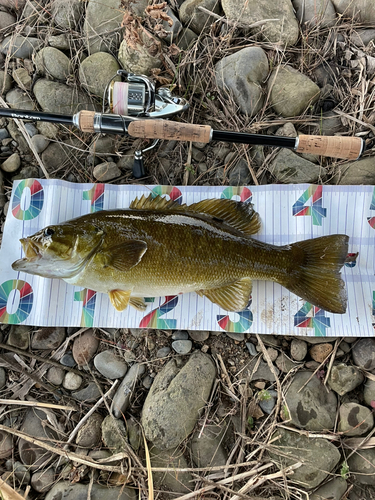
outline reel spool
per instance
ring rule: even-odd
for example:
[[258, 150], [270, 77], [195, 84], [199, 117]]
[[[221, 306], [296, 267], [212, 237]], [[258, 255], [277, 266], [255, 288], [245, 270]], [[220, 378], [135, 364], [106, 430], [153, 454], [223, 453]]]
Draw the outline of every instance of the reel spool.
[[[110, 113], [127, 116], [150, 118], [160, 118], [165, 119], [181, 113], [188, 109], [189, 105], [185, 99], [173, 96], [168, 87], [161, 87], [156, 90], [153, 82], [146, 75], [136, 75], [123, 70], [118, 70], [107, 86], [104, 97], [103, 102], [107, 101], [109, 107]], [[136, 151], [133, 168], [133, 174], [135, 178], [142, 178], [145, 174], [142, 153], [155, 147], [158, 142], [158, 138], [150, 146], [143, 150]], [[125, 81], [115, 81], [116, 75], [126, 79]]]

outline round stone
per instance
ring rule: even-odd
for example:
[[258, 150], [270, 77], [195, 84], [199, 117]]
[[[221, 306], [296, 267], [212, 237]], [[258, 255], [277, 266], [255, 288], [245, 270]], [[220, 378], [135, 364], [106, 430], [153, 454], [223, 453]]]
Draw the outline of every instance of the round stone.
[[49, 491], [52, 487], [55, 481], [55, 470], [51, 468], [47, 468], [44, 470], [33, 473], [31, 479], [31, 484], [32, 488], [38, 492], [45, 492]]
[[115, 179], [121, 175], [121, 171], [114, 162], [103, 162], [96, 166], [93, 171], [93, 176], [98, 180], [102, 182], [106, 182]]
[[176, 330], [172, 335], [172, 340], [187, 340], [189, 337], [188, 332], [184, 331]]
[[210, 336], [210, 332], [209, 331], [205, 331], [193, 330], [188, 332], [191, 339], [196, 342], [202, 342], [206, 341], [209, 337]]
[[307, 344], [305, 341], [298, 339], [293, 339], [291, 343], [290, 349], [290, 353], [292, 358], [297, 361], [300, 361], [304, 360], [307, 354]]
[[160, 359], [163, 358], [167, 357], [170, 353], [171, 351], [170, 347], [166, 346], [166, 347], [161, 348], [157, 351], [156, 356], [156, 357]]
[[15, 172], [19, 168], [21, 164], [21, 160], [19, 155], [16, 151], [16, 153], [14, 153], [5, 160], [1, 165], [1, 169], [6, 172], [10, 173]]
[[72, 352], [74, 358], [78, 365], [79, 366], [83, 366], [87, 364], [91, 360], [99, 346], [99, 340], [94, 334], [93, 330], [89, 329], [81, 335], [74, 340]]
[[310, 354], [313, 359], [319, 363], [322, 363], [332, 351], [334, 349], [333, 348], [332, 344], [326, 343], [322, 344], [318, 344], [313, 346], [310, 350]]
[[339, 421], [338, 430], [346, 436], [361, 436], [367, 434], [374, 426], [374, 419], [372, 411], [366, 407], [355, 403], [345, 403], [340, 406], [339, 413]]
[[73, 391], [74, 391], [79, 389], [81, 385], [83, 380], [81, 376], [75, 373], [71, 372], [67, 372], [64, 378], [63, 383], [63, 387], [68, 390]]
[[13, 452], [13, 439], [12, 435], [9, 434], [4, 431], [0, 430], [0, 459], [2, 459], [7, 458], [11, 456]]
[[88, 418], [88, 419], [82, 426], [79, 430], [77, 434], [76, 441], [76, 445], [87, 448], [92, 448], [98, 446], [100, 442], [102, 433], [101, 426], [103, 421], [103, 417], [99, 413], [95, 413]]
[[190, 340], [177, 340], [173, 342], [172, 343], [172, 347], [175, 351], [176, 352], [181, 355], [185, 355], [189, 353], [191, 351], [192, 347], [192, 341]]
[[123, 359], [122, 359], [113, 352], [109, 350], [106, 350], [96, 355], [94, 359], [94, 365], [97, 370], [105, 377], [112, 380], [124, 377], [127, 371], [127, 365]]
[[66, 334], [65, 328], [61, 327], [47, 327], [45, 328], [40, 328], [33, 334], [31, 342], [31, 348], [39, 350], [48, 349], [57, 349], [61, 344], [65, 340]]
[[332, 367], [328, 381], [329, 386], [338, 394], [342, 396], [347, 393], [351, 391], [357, 387], [362, 383], [364, 379], [364, 375], [355, 367], [341, 363]]
[[48, 370], [47, 375], [47, 380], [52, 384], [56, 386], [60, 386], [63, 382], [65, 375], [65, 370], [62, 370], [64, 369], [57, 367], [53, 366]]
[[375, 368], [375, 340], [371, 338], [365, 338], [358, 341], [353, 347], [352, 352], [354, 364], [360, 368], [370, 371]]
[[70, 367], [74, 367], [76, 366], [76, 362], [73, 357], [71, 352], [68, 352], [64, 354], [60, 360], [60, 363], [65, 366]]

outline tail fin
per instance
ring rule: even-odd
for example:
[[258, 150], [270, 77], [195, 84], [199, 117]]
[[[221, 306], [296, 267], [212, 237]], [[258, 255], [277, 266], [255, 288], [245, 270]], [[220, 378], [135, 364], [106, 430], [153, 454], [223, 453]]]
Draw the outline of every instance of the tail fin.
[[342, 314], [346, 312], [347, 299], [347, 295], [344, 282], [341, 277], [340, 270], [344, 264], [348, 251], [348, 236], [344, 235], [332, 235], [307, 240], [295, 243], [291, 245], [292, 258], [298, 265], [296, 271], [290, 274], [288, 282], [285, 286], [292, 292], [314, 305], [329, 312]]

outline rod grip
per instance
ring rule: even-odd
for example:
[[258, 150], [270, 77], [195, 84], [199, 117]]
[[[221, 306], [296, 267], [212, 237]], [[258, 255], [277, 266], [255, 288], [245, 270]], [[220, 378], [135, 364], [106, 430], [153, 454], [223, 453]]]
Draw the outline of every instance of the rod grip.
[[329, 157], [354, 160], [360, 157], [364, 150], [364, 143], [363, 139], [356, 137], [330, 136], [299, 135], [299, 141], [296, 150], [299, 153], [309, 153]]
[[159, 119], [149, 119], [145, 120], [139, 120], [133, 121], [128, 125], [128, 134], [133, 137], [153, 139], [159, 139], [185, 141], [190, 141], [208, 143], [211, 137], [211, 127], [207, 125], [202, 125], [188, 124], [165, 120]]
[[78, 120], [78, 128], [83, 132], [87, 133], [91, 133], [95, 132], [94, 127], [94, 120], [95, 112], [93, 111], [83, 110], [78, 113], [77, 112]]

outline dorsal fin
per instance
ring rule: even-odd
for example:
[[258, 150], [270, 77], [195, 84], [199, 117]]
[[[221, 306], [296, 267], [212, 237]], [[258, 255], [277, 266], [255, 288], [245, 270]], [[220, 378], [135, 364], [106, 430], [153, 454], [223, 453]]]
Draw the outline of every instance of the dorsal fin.
[[170, 210], [176, 212], [197, 214], [211, 216], [214, 222], [224, 222], [234, 228], [248, 235], [256, 234], [261, 227], [261, 223], [259, 215], [253, 208], [252, 203], [245, 203], [227, 199], [206, 199], [188, 206], [187, 204], [180, 205], [176, 202], [172, 200], [168, 200], [163, 197], [150, 195], [147, 197], [143, 195], [140, 199], [136, 198], [130, 205], [130, 209], [151, 210]]

